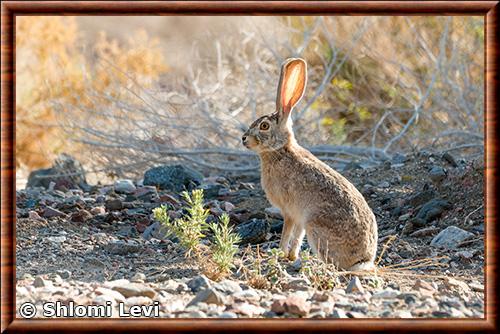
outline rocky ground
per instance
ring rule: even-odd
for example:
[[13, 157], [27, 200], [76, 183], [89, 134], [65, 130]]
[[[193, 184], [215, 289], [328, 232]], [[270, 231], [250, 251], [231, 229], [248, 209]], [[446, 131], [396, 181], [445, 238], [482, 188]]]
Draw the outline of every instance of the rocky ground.
[[[165, 237], [162, 228], [152, 217], [151, 210], [163, 204], [169, 206], [172, 219], [184, 215], [179, 192], [185, 187], [200, 187], [204, 189], [211, 220], [227, 211], [242, 240], [239, 257], [243, 257], [250, 243], [251, 249], [266, 252], [277, 246], [282, 225], [281, 215], [266, 200], [259, 183], [258, 175], [222, 176], [204, 177], [199, 173], [182, 166], [150, 169], [139, 183], [121, 179], [110, 186], [88, 186], [80, 179], [47, 179], [43, 182], [28, 181], [28, 189], [17, 191], [16, 259], [17, 269], [17, 305], [32, 301], [39, 309], [44, 301], [59, 301], [63, 304], [96, 305], [154, 305], [157, 300], [161, 317], [311, 317], [315, 318], [414, 317], [484, 317], [484, 219], [483, 164], [481, 160], [463, 161], [448, 154], [442, 155], [421, 152], [411, 155], [397, 155], [392, 160], [373, 168], [364, 169], [354, 163], [347, 166], [343, 173], [365, 196], [377, 217], [379, 232], [379, 275], [340, 274], [333, 285], [326, 290], [316, 289], [300, 268], [304, 263], [283, 261], [284, 275], [280, 283], [259, 286], [242, 274], [241, 266], [230, 276], [218, 282], [208, 279], [193, 260], [186, 258], [184, 252], [174, 240]], [[431, 259], [427, 266], [419, 266], [425, 259]], [[80, 189], [71, 189], [77, 181]]]

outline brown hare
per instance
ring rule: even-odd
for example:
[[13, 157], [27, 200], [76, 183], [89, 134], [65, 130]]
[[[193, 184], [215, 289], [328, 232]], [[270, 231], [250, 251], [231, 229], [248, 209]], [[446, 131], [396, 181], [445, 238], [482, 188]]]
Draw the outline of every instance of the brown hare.
[[284, 224], [280, 243], [280, 247], [291, 261], [297, 258], [305, 234], [312, 251], [323, 261], [334, 264], [338, 269], [357, 270], [370, 270], [374, 268], [374, 260], [376, 252], [378, 234], [375, 216], [360, 192], [345, 178], [298, 144], [293, 133], [291, 114], [293, 108], [300, 100], [305, 90], [307, 78], [307, 66], [303, 59], [294, 58], [286, 61], [282, 66], [277, 95], [276, 109], [274, 113], [261, 117], [253, 122], [242, 138], [243, 144], [258, 154], [261, 162], [261, 182], [267, 197], [272, 204], [280, 209], [284, 218]]

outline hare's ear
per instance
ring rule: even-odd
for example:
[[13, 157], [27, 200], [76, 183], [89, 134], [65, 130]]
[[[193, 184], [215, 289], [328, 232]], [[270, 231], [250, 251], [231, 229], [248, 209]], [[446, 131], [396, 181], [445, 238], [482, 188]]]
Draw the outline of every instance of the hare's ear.
[[305, 61], [300, 58], [289, 58], [282, 66], [277, 95], [277, 113], [283, 116], [288, 117], [292, 108], [297, 104], [302, 97], [306, 86], [307, 76], [307, 66]]

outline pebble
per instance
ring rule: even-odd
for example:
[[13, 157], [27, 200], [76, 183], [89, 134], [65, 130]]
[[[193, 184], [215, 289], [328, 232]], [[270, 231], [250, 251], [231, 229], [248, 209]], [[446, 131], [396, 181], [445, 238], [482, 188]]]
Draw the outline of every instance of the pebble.
[[43, 214], [42, 214], [44, 218], [61, 217], [66, 217], [66, 214], [56, 209], [49, 206], [48, 206], [43, 210]]
[[53, 283], [50, 281], [45, 279], [40, 276], [37, 276], [34, 281], [32, 285], [36, 288], [46, 287], [47, 288], [51, 288], [53, 287]]
[[220, 305], [224, 305], [226, 301], [225, 297], [222, 293], [217, 290], [213, 288], [208, 288], [203, 290], [202, 290], [189, 302], [187, 306], [195, 305], [195, 304], [203, 302], [203, 303]]
[[193, 278], [187, 282], [187, 286], [189, 287], [192, 292], [196, 293], [203, 289], [205, 289], [211, 287], [212, 283], [205, 275], [200, 275]]
[[125, 180], [117, 180], [114, 185], [114, 188], [115, 192], [119, 193], [130, 194], [134, 193], [136, 191], [136, 187], [132, 181], [128, 179], [123, 179]]
[[156, 291], [146, 285], [138, 283], [133, 283], [125, 279], [118, 279], [120, 280], [110, 281], [105, 283], [104, 286], [113, 290], [120, 292], [124, 296], [128, 298], [136, 296], [144, 296], [152, 298], [156, 297]]
[[224, 280], [214, 285], [214, 289], [220, 292], [231, 295], [232, 294], [243, 291], [238, 282], [233, 281], [229, 280]]
[[112, 200], [108, 200], [105, 202], [105, 206], [106, 210], [111, 211], [115, 211], [124, 209], [123, 208], [123, 204], [122, 200], [118, 199], [110, 199]]
[[346, 293], [364, 293], [364, 289], [358, 277], [356, 276], [352, 278], [348, 285], [346, 289]]
[[441, 247], [450, 249], [454, 249], [458, 247], [462, 242], [474, 236], [473, 234], [455, 226], [449, 226], [443, 230], [437, 235], [431, 241], [430, 245], [436, 247]]

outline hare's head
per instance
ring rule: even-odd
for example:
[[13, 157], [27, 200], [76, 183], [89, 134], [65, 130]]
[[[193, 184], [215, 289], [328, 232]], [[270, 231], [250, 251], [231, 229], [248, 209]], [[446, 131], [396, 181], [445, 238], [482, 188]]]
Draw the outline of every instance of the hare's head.
[[304, 93], [307, 77], [307, 70], [306, 63], [303, 59], [297, 58], [293, 58], [287, 60], [282, 66], [277, 95], [276, 106], [276, 111], [271, 114], [263, 116], [253, 122], [242, 138], [243, 144], [248, 148], [258, 153], [263, 152], [277, 150], [285, 146], [295, 140], [292, 128], [291, 112], [293, 108], [299, 101]]

